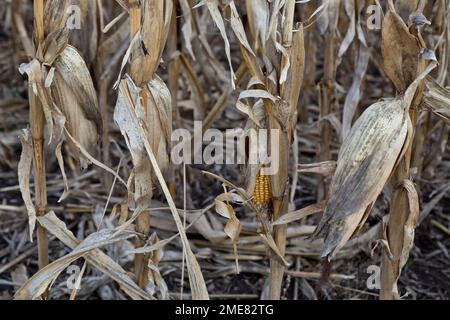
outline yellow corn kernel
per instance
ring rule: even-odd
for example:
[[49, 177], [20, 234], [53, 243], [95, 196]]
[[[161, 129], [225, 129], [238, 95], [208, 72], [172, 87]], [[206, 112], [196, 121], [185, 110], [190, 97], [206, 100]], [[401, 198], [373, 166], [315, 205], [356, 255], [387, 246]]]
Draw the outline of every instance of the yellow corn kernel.
[[267, 206], [271, 201], [272, 197], [269, 177], [265, 175], [261, 172], [257, 173], [255, 188], [253, 196], [254, 200], [255, 203], [259, 205], [263, 205]]

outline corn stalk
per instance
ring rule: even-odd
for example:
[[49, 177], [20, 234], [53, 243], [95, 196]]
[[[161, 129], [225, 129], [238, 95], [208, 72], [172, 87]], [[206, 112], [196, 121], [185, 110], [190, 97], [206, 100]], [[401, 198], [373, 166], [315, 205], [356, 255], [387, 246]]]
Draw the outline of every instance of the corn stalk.
[[[398, 92], [409, 85], [409, 87], [405, 94], [407, 97], [409, 89], [414, 88], [413, 96], [409, 97], [410, 101], [409, 116], [412, 126], [409, 139], [407, 139], [403, 156], [394, 172], [392, 181], [394, 189], [390, 209], [388, 222], [385, 228], [385, 235], [387, 239], [388, 250], [383, 250], [381, 272], [381, 285], [380, 298], [384, 300], [399, 299], [397, 284], [401, 271], [407, 260], [414, 240], [414, 230], [418, 222], [419, 208], [419, 201], [417, 192], [413, 183], [409, 180], [411, 176], [411, 166], [414, 151], [413, 146], [419, 111], [419, 106], [422, 102], [425, 83], [423, 73], [426, 68], [425, 60], [420, 57], [404, 60], [403, 65], [399, 64], [402, 68], [406, 69], [408, 63], [416, 66], [417, 74], [413, 83], [406, 77], [397, 79], [393, 74], [396, 70], [387, 62], [390, 54], [396, 54], [388, 40], [392, 35], [411, 39], [411, 47], [417, 52], [421, 48], [427, 48], [415, 25], [409, 26], [411, 34], [407, 34], [406, 27], [388, 28], [394, 25], [402, 26], [401, 19], [396, 15], [393, 3], [389, 1], [390, 11], [385, 21], [388, 20], [388, 26], [383, 25], [383, 42], [384, 64], [385, 70], [395, 85]], [[425, 2], [420, 0], [418, 11], [423, 12]], [[414, 47], [415, 38], [418, 44]]]
[[[34, 172], [36, 203], [37, 215], [42, 216], [46, 214], [47, 206], [47, 199], [46, 176], [45, 166], [44, 145], [44, 134], [45, 118], [42, 106], [38, 97], [29, 88], [30, 110], [30, 124], [33, 142], [34, 158]], [[44, 0], [34, 0], [35, 32], [35, 40], [38, 45], [43, 43], [45, 37], [44, 30]], [[41, 269], [49, 263], [48, 248], [48, 239], [46, 230], [38, 224], [37, 229], [38, 252], [39, 262], [39, 268]]]
[[[327, 161], [331, 159], [332, 127], [327, 117], [333, 113], [334, 98], [336, 70], [337, 38], [336, 31], [339, 19], [340, 0], [333, 0], [329, 2], [328, 6], [323, 14], [328, 16], [328, 24], [325, 35], [325, 51], [324, 74], [320, 88], [320, 109], [322, 142], [320, 146], [318, 158], [319, 162]], [[323, 199], [327, 199], [328, 187], [323, 178], [319, 182], [319, 194]]]
[[[269, 117], [270, 129], [281, 133], [279, 139], [276, 143], [279, 149], [279, 157], [278, 172], [273, 176], [271, 176], [271, 181], [273, 197], [273, 219], [277, 220], [287, 212], [288, 206], [288, 194], [287, 190], [288, 180], [288, 175], [290, 144], [289, 139], [290, 139], [288, 131], [284, 131], [279, 124], [269, 112]], [[282, 32], [283, 47], [287, 50], [287, 56], [282, 55], [281, 64], [281, 69], [283, 69], [292, 57], [293, 34], [293, 30], [295, 7], [295, 0], [291, 0], [286, 3], [285, 10], [285, 20]], [[270, 262], [269, 293], [269, 300], [280, 300], [285, 267], [280, 260], [275, 257], [271, 257]], [[273, 227], [273, 237], [280, 253], [285, 256], [286, 244], [287, 224]], [[290, 113], [292, 117], [297, 117], [297, 101], [289, 101], [293, 83], [290, 81], [283, 84], [280, 89], [283, 100], [289, 102]], [[277, 150], [272, 145], [270, 150]], [[294, 128], [287, 129], [293, 132]]]
[[[294, 32], [294, 17], [296, 4], [294, 0], [289, 0], [284, 3], [277, 1], [270, 4], [265, 1], [246, 1], [252, 46], [249, 42], [234, 1], [232, 1], [224, 8], [225, 14], [231, 14], [231, 26], [240, 43], [241, 53], [252, 78], [257, 80], [254, 85], [256, 90], [242, 93], [243, 95], [257, 100], [252, 111], [250, 107], [246, 112], [250, 117], [248, 126], [257, 129], [261, 123], [263, 128], [268, 129], [269, 136], [268, 144], [272, 158], [272, 163], [264, 163], [265, 159], [260, 159], [260, 164], [247, 166], [248, 192], [251, 194], [260, 214], [263, 226], [268, 224], [271, 219], [278, 219], [286, 213], [288, 208], [288, 171], [290, 147], [292, 143], [294, 129], [297, 123], [297, 106], [303, 79], [304, 65], [304, 46], [303, 29], [301, 25], [298, 31]], [[274, 242], [275, 248], [271, 246], [269, 287], [268, 298], [273, 300], [280, 299], [285, 267], [286, 225], [278, 225], [273, 228], [270, 241]], [[206, 2], [210, 12], [221, 33], [227, 47], [229, 47], [228, 40], [224, 31], [224, 24], [218, 10], [218, 1], [210, 0]], [[265, 165], [270, 165], [275, 171], [268, 174], [264, 171]], [[238, 100], [239, 108], [247, 108], [245, 104]], [[264, 17], [257, 16], [256, 12], [263, 13]], [[264, 146], [259, 145], [257, 150], [263, 150]], [[234, 80], [234, 73], [231, 69], [232, 81]], [[258, 117], [260, 124], [254, 124]], [[259, 116], [252, 114], [257, 111]], [[255, 141], [249, 143], [260, 144]]]
[[[148, 268], [149, 254], [135, 254], [135, 273], [138, 285], [142, 288], [145, 288], [148, 282], [148, 274], [149, 270]], [[136, 230], [141, 234], [136, 241], [136, 247], [142, 247], [145, 243], [150, 230], [150, 214], [149, 210], [145, 210], [136, 218]], [[130, 3], [130, 29], [131, 41], [141, 29], [141, 17], [142, 13], [139, 0], [132, 0]], [[142, 89], [141, 94], [142, 103], [144, 104], [144, 109], [147, 109], [147, 102], [146, 91]], [[136, 75], [131, 72], [130, 77], [136, 82], [138, 81]], [[132, 58], [132, 64], [138, 62]]]

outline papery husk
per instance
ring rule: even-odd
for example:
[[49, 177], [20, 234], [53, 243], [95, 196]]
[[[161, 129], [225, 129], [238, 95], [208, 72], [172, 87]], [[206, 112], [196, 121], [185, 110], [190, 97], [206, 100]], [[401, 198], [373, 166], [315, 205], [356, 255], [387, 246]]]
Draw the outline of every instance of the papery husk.
[[133, 53], [132, 53], [130, 74], [137, 85], [141, 88], [152, 79], [160, 62], [167, 38], [173, 6], [172, 0], [166, 1], [154, 1], [146, 0], [142, 2], [142, 22], [140, 31], [139, 40], [134, 43]]
[[244, 132], [245, 132], [241, 139], [247, 139], [246, 144], [248, 143], [248, 150], [246, 162], [247, 164], [243, 169], [244, 182], [248, 194], [253, 195], [256, 183], [256, 178], [261, 168], [261, 163], [255, 163], [259, 155], [267, 154], [268, 142], [264, 143], [259, 139], [259, 135], [251, 134], [256, 132], [267, 125], [267, 118], [264, 109], [262, 100], [258, 100], [251, 109], [252, 116], [248, 118]]
[[330, 196], [323, 216], [315, 232], [315, 236], [325, 236], [325, 243], [322, 252], [322, 257], [327, 257], [330, 261], [339, 249], [359, 230], [364, 223], [373, 205], [389, 178], [393, 170], [407, 138], [408, 126], [407, 116], [402, 105], [402, 99], [378, 102], [368, 108], [356, 122], [349, 136], [344, 143], [339, 154], [336, 172], [333, 178], [330, 190]]
[[[72, 136], [91, 154], [95, 155], [97, 147], [97, 142], [101, 134], [102, 128], [102, 120], [100, 115], [96, 93], [89, 71], [84, 61], [76, 49], [68, 45], [54, 63], [55, 73], [51, 87], [53, 99], [67, 119], [66, 127]], [[69, 141], [69, 145], [72, 151], [80, 161], [83, 168], [87, 167], [89, 162], [80, 152], [78, 148]]]
[[71, 0], [46, 0], [45, 5], [44, 22], [45, 30], [45, 34], [47, 35], [53, 32], [58, 31], [65, 28], [68, 16], [67, 8], [71, 4]]
[[416, 78], [419, 72], [424, 69], [425, 61], [420, 58], [421, 47], [416, 37], [409, 32], [408, 28], [399, 15], [395, 12], [389, 11], [386, 15], [383, 21], [382, 32], [382, 40], [383, 70], [392, 82], [399, 93], [404, 93], [409, 86]]

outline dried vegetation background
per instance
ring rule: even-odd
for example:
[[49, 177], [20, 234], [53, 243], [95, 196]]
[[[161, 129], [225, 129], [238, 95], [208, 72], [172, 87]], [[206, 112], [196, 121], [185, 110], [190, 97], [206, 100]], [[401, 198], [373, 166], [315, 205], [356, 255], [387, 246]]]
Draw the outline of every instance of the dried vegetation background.
[[[450, 299], [450, 155], [448, 146], [450, 114], [450, 5], [448, 0], [343, 1], [245, 0], [44, 0], [1, 0], [0, 9], [0, 299], [260, 299]], [[172, 130], [182, 128], [199, 135], [193, 121], [202, 121], [203, 129], [267, 129], [283, 133], [277, 139], [279, 172], [271, 177], [263, 174], [266, 163], [255, 165], [173, 165], [169, 160]], [[381, 291], [367, 286], [369, 266], [381, 267]], [[63, 13], [76, 4], [81, 21], [81, 29], [68, 29], [71, 17]], [[260, 144], [248, 136], [249, 144]], [[80, 283], [78, 291], [69, 284]]]

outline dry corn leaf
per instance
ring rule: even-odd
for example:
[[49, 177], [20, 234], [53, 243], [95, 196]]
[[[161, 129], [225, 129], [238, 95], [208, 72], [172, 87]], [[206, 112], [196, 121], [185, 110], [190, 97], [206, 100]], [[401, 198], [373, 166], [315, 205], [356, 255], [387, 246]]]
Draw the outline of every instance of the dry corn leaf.
[[250, 106], [243, 102], [238, 100], [236, 104], [236, 108], [240, 111], [245, 114], [253, 121], [255, 125], [261, 128], [262, 127], [258, 119], [253, 112], [253, 110]]
[[65, 171], [64, 162], [62, 154], [62, 149], [63, 141], [61, 140], [58, 144], [55, 149], [55, 153], [61, 174], [62, 174], [64, 186], [64, 191], [59, 200], [58, 199], [58, 203], [62, 202], [68, 196], [69, 190], [68, 181], [67, 176]]
[[[147, 208], [150, 203], [152, 196], [152, 189], [157, 179], [153, 171], [144, 149], [143, 137], [140, 136], [137, 130], [129, 120], [128, 107], [132, 108], [136, 111], [136, 115], [146, 128], [147, 135], [144, 139], [148, 141], [155, 153], [159, 167], [163, 172], [168, 168], [172, 129], [171, 126], [171, 95], [165, 83], [158, 77], [151, 80], [147, 87], [143, 89], [139, 89], [128, 76], [119, 86], [119, 96], [117, 102], [117, 106], [114, 115], [114, 119], [121, 129], [133, 158], [135, 177], [135, 198], [136, 204], [139, 209], [137, 213], [138, 214]], [[141, 94], [142, 90], [146, 92], [147, 99], [145, 111], [141, 101]]]
[[215, 202], [215, 208], [217, 213], [228, 220], [224, 230], [225, 232], [234, 244], [238, 240], [242, 227], [239, 221], [236, 216], [236, 215], [232, 206], [224, 201], [218, 200], [216, 197]]
[[[146, 127], [150, 144], [155, 151], [159, 167], [165, 173], [169, 166], [169, 157], [171, 146], [172, 124], [172, 105], [171, 94], [166, 84], [156, 75], [148, 84], [148, 99], [146, 113]], [[156, 176], [152, 178], [156, 181]]]
[[151, 161], [152, 171], [155, 175], [167, 200], [181, 238], [186, 258], [193, 300], [204, 300], [209, 298], [208, 294], [201, 270], [196, 258], [192, 251], [184, 230], [183, 225], [166, 183], [151, 145], [149, 135], [147, 129], [147, 123], [142, 118], [142, 112], [138, 99], [132, 97], [139, 93], [131, 79], [127, 78], [120, 83], [119, 95], [123, 95], [118, 100], [116, 105], [114, 118], [127, 142], [130, 152], [141, 155], [144, 150]]
[[288, 85], [287, 83], [286, 96], [284, 98], [289, 104], [293, 112], [296, 111], [301, 89], [302, 88], [305, 69], [305, 43], [303, 25], [300, 25], [299, 30], [294, 33], [293, 38], [293, 42], [291, 56], [291, 66], [288, 77], [290, 79]]
[[230, 0], [229, 5], [231, 10], [231, 14], [230, 21], [232, 29], [240, 44], [243, 57], [252, 77], [257, 78], [260, 83], [265, 83], [265, 77], [258, 62], [255, 54], [248, 41], [244, 27], [241, 19], [238, 13], [234, 2]]
[[286, 214], [281, 217], [277, 220], [272, 223], [272, 225], [280, 225], [287, 224], [292, 222], [297, 221], [317, 213], [323, 212], [326, 206], [326, 202], [324, 200], [323, 202], [317, 203], [306, 207]]
[[407, 220], [404, 227], [404, 237], [402, 249], [402, 253], [400, 257], [399, 274], [401, 273], [401, 269], [405, 266], [407, 261], [408, 261], [410, 252], [414, 244], [414, 239], [415, 229], [417, 225], [419, 218], [419, 197], [416, 189], [411, 180], [406, 180], [401, 183], [400, 187], [406, 191], [407, 195], [409, 212]]
[[191, 9], [187, 0], [179, 0], [179, 5], [183, 14], [184, 22], [183, 26], [181, 27], [181, 31], [183, 36], [185, 45], [188, 52], [192, 59], [195, 61], [195, 56], [193, 52], [192, 45], [192, 40], [194, 36], [193, 23], [192, 14]]
[[38, 56], [39, 61], [42, 61], [43, 65], [49, 66], [53, 66], [54, 62], [65, 49], [67, 47], [69, 39], [69, 35], [68, 31], [63, 29], [64, 30], [58, 30], [54, 31], [48, 35], [42, 45], [43, 54], [42, 58]]
[[220, 215], [228, 220], [225, 226], [224, 231], [226, 235], [230, 238], [233, 244], [233, 248], [235, 259], [236, 269], [236, 273], [239, 274], [239, 267], [237, 246], [237, 242], [242, 229], [241, 223], [237, 217], [235, 212], [232, 206], [224, 201], [219, 200], [216, 197], [215, 203], [216, 212]]
[[320, 14], [317, 21], [319, 29], [322, 35], [326, 32], [334, 32], [336, 31], [339, 19], [339, 15], [341, 0], [324, 0], [322, 4], [313, 14], [310, 19], [319, 12]]
[[268, 38], [269, 18], [269, 6], [267, 0], [246, 0], [246, 6], [248, 17], [249, 28], [252, 35], [254, 43], [255, 43], [254, 48], [257, 50], [261, 48], [264, 52], [266, 44], [266, 39]]
[[225, 53], [227, 57], [230, 70], [231, 74], [231, 79], [232, 87], [235, 88], [235, 84], [236, 76], [234, 72], [231, 59], [230, 46], [223, 19], [219, 9], [219, 4], [218, 0], [205, 0], [206, 5], [210, 13], [210, 14], [219, 30], [225, 44]]
[[62, 138], [62, 134], [65, 122], [65, 118], [59, 109], [53, 104], [50, 91], [46, 85], [50, 82], [52, 76], [44, 78], [45, 70], [37, 59], [33, 59], [29, 64], [21, 64], [18, 71], [22, 74], [27, 74], [29, 82], [29, 93], [30, 99], [38, 99], [41, 104], [50, 136], [49, 143], [54, 139], [59, 142]]
[[436, 115], [441, 118], [449, 124], [450, 124], [450, 89], [441, 87], [435, 80], [430, 77], [427, 77], [426, 82], [426, 87], [424, 93], [424, 98], [423, 103], [426, 108], [430, 110]]
[[83, 241], [69, 254], [57, 260], [40, 270], [23, 285], [15, 294], [15, 299], [22, 300], [34, 300], [41, 296], [54, 282], [61, 272], [65, 269], [74, 261], [95, 249], [97, 249], [113, 243], [125, 240], [135, 236], [135, 233], [125, 232], [119, 235], [113, 236], [112, 230], [104, 229], [89, 236]]
[[350, 20], [350, 21], [346, 34], [341, 43], [338, 54], [338, 57], [340, 60], [343, 56], [345, 54], [355, 38], [356, 34], [356, 25], [357, 21], [356, 20], [357, 16], [356, 5], [356, 0], [346, 0], [348, 1], [344, 1], [344, 6], [346, 14]]
[[28, 130], [22, 130], [20, 134], [20, 139], [22, 147], [22, 151], [18, 166], [18, 171], [19, 185], [23, 200], [27, 209], [29, 228], [30, 240], [33, 241], [33, 233], [35, 228], [36, 222], [36, 210], [32, 201], [30, 193], [30, 183], [29, 183], [33, 158], [33, 143], [30, 131]]
[[420, 51], [421, 50], [415, 36], [411, 34], [400, 16], [393, 11], [389, 11], [386, 15], [383, 21], [382, 32], [382, 45], [383, 67], [384, 71], [399, 92], [403, 93], [414, 80], [420, 71], [419, 67]]
[[[134, 281], [130, 278], [128, 274], [120, 265], [99, 249], [94, 249], [86, 254], [84, 257], [91, 265], [118, 283], [122, 290], [126, 293], [133, 299], [138, 300], [143, 299], [150, 300], [154, 299], [150, 295], [136, 285]], [[78, 246], [80, 242], [60, 219], [59, 220], [53, 212], [49, 212], [48, 214], [42, 217], [39, 217], [39, 223], [63, 243], [70, 248], [73, 249]]]
[[356, 111], [362, 96], [362, 83], [367, 70], [368, 65], [369, 61], [370, 53], [369, 49], [361, 44], [359, 50], [356, 68], [353, 78], [352, 84], [347, 94], [343, 110], [342, 128], [341, 133], [342, 140], [345, 140], [350, 131]]
[[[387, 264], [387, 268], [392, 269], [388, 272], [386, 269], [385, 277], [393, 278], [386, 287], [393, 291], [388, 294], [386, 292], [382, 293], [385, 297], [390, 296], [396, 299], [400, 299], [397, 284], [399, 278], [401, 274], [402, 269], [405, 265], [409, 257], [410, 252], [414, 244], [414, 239], [415, 229], [419, 220], [419, 200], [418, 195], [413, 183], [409, 180], [404, 180], [397, 186], [400, 190], [395, 193], [393, 201], [397, 204], [396, 209], [406, 213], [404, 216], [398, 216], [390, 217], [389, 223], [385, 228], [384, 233], [386, 249], [389, 259], [385, 259]], [[391, 238], [393, 233], [393, 231], [395, 235], [394, 239]]]
[[336, 169], [337, 163], [334, 161], [327, 161], [323, 162], [310, 164], [302, 164], [298, 165], [298, 172], [301, 173], [313, 173], [321, 175], [326, 177], [327, 176], [332, 176], [334, 173]]
[[[114, 120], [119, 127], [125, 139], [128, 149], [130, 150], [134, 166], [134, 198], [136, 209], [131, 219], [126, 223], [120, 227], [119, 231], [131, 224], [139, 215], [149, 207], [153, 193], [152, 172], [150, 163], [145, 152], [143, 139], [147, 138], [140, 135], [134, 123], [130, 119], [129, 110], [137, 110], [136, 115], [144, 122], [148, 120], [145, 118], [145, 113], [142, 109], [139, 89], [133, 82], [130, 77], [126, 77], [126, 79], [121, 81], [119, 88], [119, 92], [114, 115]], [[157, 119], [153, 119], [153, 122]]]

